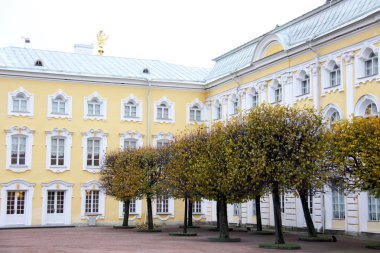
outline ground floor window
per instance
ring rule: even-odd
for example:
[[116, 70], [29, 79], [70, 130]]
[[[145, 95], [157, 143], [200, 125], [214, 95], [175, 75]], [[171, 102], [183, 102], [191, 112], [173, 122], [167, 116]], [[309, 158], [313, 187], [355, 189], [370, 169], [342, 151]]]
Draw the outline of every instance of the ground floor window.
[[240, 203], [237, 203], [233, 204], [233, 215], [236, 216], [240, 216], [241, 206], [241, 204]]
[[256, 209], [256, 200], [253, 200], [252, 203], [252, 215], [256, 215], [257, 210]]
[[333, 218], [336, 219], [345, 219], [345, 203], [343, 191], [341, 187], [334, 187], [332, 193], [332, 198], [333, 214]]
[[200, 201], [195, 201], [193, 202], [192, 211], [194, 213], [202, 213], [202, 202]]
[[[132, 199], [131, 201], [130, 199], [129, 209], [129, 213], [136, 213], [136, 199]], [[125, 202], [123, 202], [123, 215], [125, 212]]]
[[369, 219], [371, 221], [380, 221], [380, 199], [375, 197], [376, 196], [370, 195], [369, 194], [368, 201]]
[[88, 213], [98, 213], [99, 211], [99, 190], [86, 190], [86, 199], [85, 212]]
[[167, 196], [163, 196], [158, 198], [157, 197], [156, 208], [157, 213], [168, 213], [169, 211], [169, 200]]
[[25, 191], [8, 191], [7, 194], [7, 214], [24, 214], [25, 210]]

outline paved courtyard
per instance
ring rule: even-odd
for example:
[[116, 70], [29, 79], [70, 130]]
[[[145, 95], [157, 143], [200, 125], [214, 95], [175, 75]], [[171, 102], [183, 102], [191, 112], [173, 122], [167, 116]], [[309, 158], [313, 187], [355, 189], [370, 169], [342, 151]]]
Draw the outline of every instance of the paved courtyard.
[[298, 243], [303, 249], [294, 251], [280, 250], [271, 250], [258, 248], [258, 242], [274, 241], [274, 236], [262, 235], [254, 235], [243, 232], [232, 232], [230, 237], [240, 237], [242, 241], [238, 243], [222, 243], [208, 242], [207, 237], [217, 237], [217, 232], [210, 232], [207, 228], [195, 229], [191, 229], [198, 232], [198, 237], [177, 237], [169, 236], [168, 232], [179, 230], [177, 227], [165, 227], [161, 233], [144, 233], [131, 230], [114, 229], [111, 227], [79, 227], [75, 228], [48, 228], [0, 230], [0, 252], [22, 252], [33, 253], [37, 252], [72, 253], [99, 253], [126, 252], [153, 253], [158, 252], [162, 253], [181, 252], [181, 253], [200, 252], [235, 253], [276, 252], [284, 253], [289, 252], [332, 252], [336, 253], [341, 252], [376, 252], [375, 250], [365, 249], [364, 246], [368, 241], [353, 237], [337, 236], [339, 242], [333, 243], [315, 243], [298, 241], [299, 234], [289, 232], [285, 234], [287, 242]]

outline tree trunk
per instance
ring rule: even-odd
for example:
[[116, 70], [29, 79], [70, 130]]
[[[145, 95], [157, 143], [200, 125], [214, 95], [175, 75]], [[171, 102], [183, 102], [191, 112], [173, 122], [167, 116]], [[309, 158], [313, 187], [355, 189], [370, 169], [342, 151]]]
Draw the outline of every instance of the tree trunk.
[[223, 194], [220, 199], [220, 203], [219, 205], [220, 209], [219, 212], [220, 218], [219, 216], [220, 221], [219, 236], [221, 239], [229, 238], [228, 215], [227, 217], [227, 200], [225, 196]]
[[188, 227], [192, 227], [193, 225], [192, 217], [193, 215], [193, 203], [189, 198], [188, 204], [189, 202], [188, 209], [188, 223], [187, 221]]
[[153, 222], [152, 204], [152, 201], [150, 197], [147, 197], [147, 204], [148, 220], [148, 230], [152, 230], [154, 229]]
[[275, 232], [275, 243], [278, 244], [285, 244], [285, 242], [282, 230], [282, 226], [281, 209], [280, 201], [279, 190], [278, 185], [275, 185], [272, 190], [273, 203], [274, 209]]
[[257, 227], [257, 231], [262, 231], [262, 225], [261, 214], [260, 199], [260, 195], [258, 195], [255, 197], [256, 213], [256, 219]]
[[220, 228], [220, 201], [221, 200], [217, 199], [216, 207], [217, 215], [216, 214], [217, 218], [217, 229], [219, 232]]
[[124, 202], [124, 213], [123, 222], [122, 226], [128, 227], [129, 223], [129, 211], [130, 205], [130, 201], [129, 199], [125, 201]]
[[188, 198], [186, 195], [184, 200], [185, 202], [184, 220], [183, 229], [183, 233], [186, 234], [187, 232], [187, 231], [188, 226], [187, 228], [188, 223], [187, 225], [188, 220], [187, 222], [188, 208]]
[[307, 199], [308, 196], [307, 195], [304, 191], [300, 191], [299, 193], [302, 206], [306, 223], [309, 237], [317, 237], [317, 235], [313, 222], [308, 206]]

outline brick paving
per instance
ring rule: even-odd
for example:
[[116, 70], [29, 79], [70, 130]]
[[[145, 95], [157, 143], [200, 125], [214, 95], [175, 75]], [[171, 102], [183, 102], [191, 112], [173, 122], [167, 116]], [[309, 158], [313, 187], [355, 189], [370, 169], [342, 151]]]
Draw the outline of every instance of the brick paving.
[[136, 253], [180, 253], [201, 252], [230, 253], [252, 253], [261, 252], [265, 253], [276, 252], [284, 253], [289, 252], [312, 252], [323, 253], [327, 252], [336, 253], [350, 252], [354, 253], [377, 252], [363, 247], [369, 242], [362, 238], [343, 236], [337, 236], [338, 242], [323, 243], [305, 242], [297, 241], [301, 233], [286, 233], [285, 238], [287, 242], [297, 243], [301, 246], [301, 250], [290, 251], [286, 250], [276, 250], [262, 249], [258, 248], [258, 243], [275, 240], [273, 235], [254, 235], [243, 232], [231, 232], [231, 237], [237, 237], [241, 238], [241, 242], [236, 243], [222, 243], [208, 242], [207, 237], [217, 237], [217, 232], [210, 232], [207, 228], [195, 229], [191, 229], [198, 232], [198, 237], [177, 237], [169, 236], [167, 232], [179, 231], [179, 227], [165, 227], [161, 233], [144, 233], [133, 230], [114, 229], [111, 227], [77, 227], [73, 228], [54, 228], [22, 229], [0, 230], [0, 252], [35, 253], [51, 252], [58, 253], [117, 253], [121, 252]]

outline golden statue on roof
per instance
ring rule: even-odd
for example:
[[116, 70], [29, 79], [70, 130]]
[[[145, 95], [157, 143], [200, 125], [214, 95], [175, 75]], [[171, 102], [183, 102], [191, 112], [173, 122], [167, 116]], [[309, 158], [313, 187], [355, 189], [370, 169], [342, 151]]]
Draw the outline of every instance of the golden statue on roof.
[[101, 29], [97, 34], [98, 46], [98, 53], [101, 57], [104, 53], [104, 51], [103, 46], [104, 46], [106, 41], [108, 40], [109, 36], [105, 34]]

